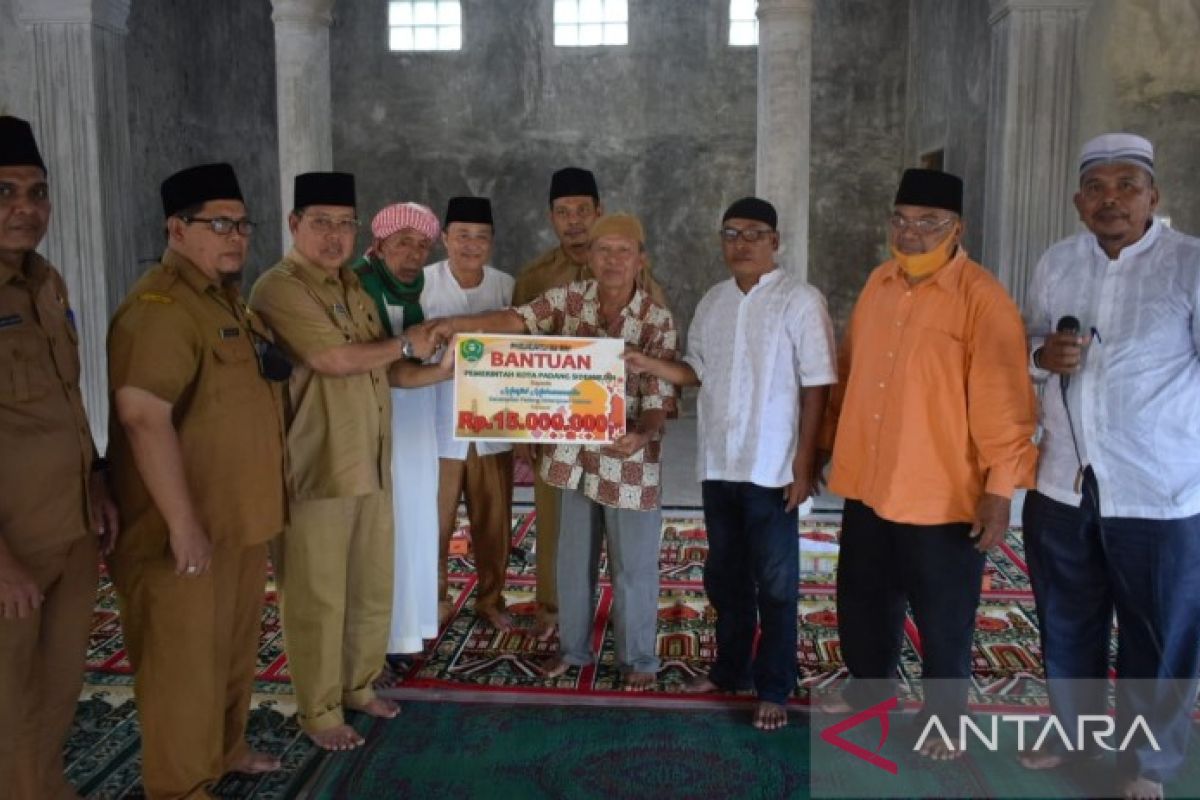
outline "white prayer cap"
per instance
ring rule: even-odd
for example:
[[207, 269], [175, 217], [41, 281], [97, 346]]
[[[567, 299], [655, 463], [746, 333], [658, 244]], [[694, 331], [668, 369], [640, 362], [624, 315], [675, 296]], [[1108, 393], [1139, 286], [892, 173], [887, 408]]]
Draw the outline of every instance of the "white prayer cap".
[[1152, 142], [1138, 135], [1126, 133], [1108, 133], [1093, 138], [1083, 146], [1080, 157], [1079, 170], [1081, 176], [1090, 168], [1097, 165], [1118, 163], [1129, 164], [1143, 169], [1154, 177], [1154, 156]]

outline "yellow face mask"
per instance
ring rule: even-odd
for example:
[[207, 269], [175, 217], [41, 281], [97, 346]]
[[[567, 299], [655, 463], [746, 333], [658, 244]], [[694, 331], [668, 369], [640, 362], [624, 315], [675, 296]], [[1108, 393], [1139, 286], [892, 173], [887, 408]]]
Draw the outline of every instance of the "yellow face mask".
[[925, 253], [907, 254], [902, 252], [893, 244], [890, 249], [893, 256], [907, 275], [914, 278], [920, 278], [931, 274], [947, 264], [953, 258], [957, 245], [956, 231], [952, 230], [935, 248]]

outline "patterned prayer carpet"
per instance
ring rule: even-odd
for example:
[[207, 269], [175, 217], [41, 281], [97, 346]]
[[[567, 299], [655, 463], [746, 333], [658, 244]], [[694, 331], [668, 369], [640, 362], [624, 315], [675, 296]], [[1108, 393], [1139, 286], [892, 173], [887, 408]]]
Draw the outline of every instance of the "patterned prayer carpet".
[[[140, 739], [132, 688], [111, 682], [107, 685], [86, 684], [78, 706], [73, 728], [65, 750], [67, 776], [80, 794], [92, 800], [133, 800], [144, 797], [140, 779]], [[294, 718], [294, 705], [289, 696], [255, 694], [247, 728], [248, 740], [255, 749], [279, 755], [285, 765], [282, 770], [266, 776], [227, 775], [214, 790], [222, 798], [273, 800], [295, 797], [312, 778], [324, 755], [299, 730]], [[352, 715], [351, 721], [359, 731], [365, 731], [371, 719], [363, 715]]]
[[[513, 538], [515, 545], [505, 592], [518, 629], [500, 633], [477, 619], [472, 612], [475, 579], [469, 552], [452, 557], [450, 584], [457, 612], [434, 645], [391, 680], [392, 688], [512, 693], [514, 700], [525, 694], [557, 695], [564, 701], [586, 697], [623, 703], [614, 656], [611, 622], [611, 585], [602, 579], [593, 636], [601, 654], [596, 665], [572, 670], [551, 682], [538, 675], [536, 664], [555, 651], [556, 641], [542, 642], [531, 635], [536, 609], [534, 602], [536, 531], [532, 514], [515, 516]], [[1047, 705], [1032, 596], [1019, 533], [1015, 528], [989, 558], [984, 581], [983, 602], [978, 613], [971, 701], [975, 708], [995, 710]], [[680, 691], [687, 679], [707, 670], [715, 654], [715, 613], [703, 592], [702, 573], [708, 545], [699, 513], [674, 511], [665, 514], [660, 559], [661, 581], [657, 646], [664, 665], [654, 688], [641, 696], [688, 704], [697, 699]], [[806, 520], [801, 525], [801, 599], [798, 609], [800, 632], [797, 656], [801, 669], [793, 702], [805, 704], [810, 689], [827, 687], [845, 678], [838, 640], [834, 591], [839, 523], [836, 517]], [[907, 624], [900, 678], [905, 700], [917, 697], [914, 681], [920, 676], [920, 640], [911, 618]]]
[[[526, 702], [620, 706], [655, 705], [681, 711], [724, 705], [746, 705], [752, 697], [721, 698], [686, 695], [680, 691], [687, 678], [705, 671], [715, 655], [714, 613], [702, 590], [702, 569], [708, 546], [699, 512], [670, 511], [665, 515], [660, 561], [661, 577], [658, 640], [663, 669], [652, 691], [635, 696], [621, 692], [615, 664], [610, 621], [611, 585], [602, 579], [593, 636], [601, 654], [597, 663], [548, 682], [539, 676], [535, 664], [555, 650], [556, 641], [540, 642], [529, 633], [534, 621], [536, 527], [532, 510], [513, 514], [513, 549], [505, 592], [518, 629], [503, 634], [481, 623], [472, 612], [475, 579], [465, 526], [456, 534], [450, 581], [456, 612], [436, 641], [397, 674], [387, 673], [380, 685], [409, 701], [434, 698], [490, 699], [511, 705]], [[100, 798], [138, 797], [138, 744], [128, 663], [121, 638], [115, 595], [106, 578], [99, 589], [88, 661], [89, 672], [68, 753], [71, 775], [87, 795]], [[1006, 543], [989, 556], [975, 642], [971, 703], [979, 711], [994, 711], [1047, 706], [1033, 603], [1019, 532], [1010, 530]], [[292, 796], [323, 759], [294, 726], [291, 692], [274, 586], [267, 584], [250, 738], [269, 752], [282, 753], [289, 769], [267, 778], [225, 781], [221, 796], [268, 798]], [[801, 523], [801, 599], [797, 610], [801, 633], [797, 653], [800, 671], [793, 704], [806, 705], [810, 690], [834, 685], [845, 677], [837, 635], [833, 577], [837, 568], [837, 517]], [[920, 638], [909, 621], [900, 671], [903, 699], [914, 699], [920, 671]]]
[[[473, 613], [474, 575], [465, 521], [456, 535], [450, 566], [450, 586], [456, 613], [436, 641], [406, 669], [388, 677], [391, 688], [513, 692], [571, 696], [616, 697], [619, 690], [610, 623], [611, 585], [602, 579], [594, 633], [601, 657], [594, 666], [572, 670], [549, 684], [537, 674], [536, 663], [556, 650], [556, 641], [540, 642], [529, 633], [534, 623], [536, 525], [533, 511], [518, 511], [513, 518], [513, 549], [505, 593], [518, 628], [503, 634], [482, 623]], [[975, 641], [972, 703], [983, 709], [1046, 704], [1033, 602], [1019, 532], [1011, 530], [1006, 542], [989, 555]], [[706, 670], [715, 651], [714, 612], [703, 593], [702, 572], [707, 546], [702, 520], [697, 512], [673, 511], [665, 514], [660, 559], [661, 580], [658, 640], [664, 667], [651, 696], [687, 701], [679, 689], [688, 678]], [[834, 596], [837, 520], [806, 520], [801, 527], [801, 600], [797, 610], [801, 633], [797, 656], [801, 668], [795, 698], [803, 703], [811, 687], [824, 687], [845, 677], [837, 634]], [[115, 594], [105, 578], [99, 590], [88, 659], [89, 683], [102, 686], [128, 685], [130, 669], [121, 638]], [[268, 582], [258, 657], [257, 693], [291, 694], [274, 584]], [[907, 625], [900, 679], [909, 690], [920, 673], [920, 640], [911, 619]]]

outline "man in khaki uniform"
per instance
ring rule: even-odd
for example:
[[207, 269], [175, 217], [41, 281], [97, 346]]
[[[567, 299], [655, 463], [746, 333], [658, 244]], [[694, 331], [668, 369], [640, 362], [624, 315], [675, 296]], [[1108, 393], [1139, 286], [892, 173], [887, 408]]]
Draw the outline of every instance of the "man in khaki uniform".
[[63, 775], [62, 749], [75, 711], [81, 685], [97, 579], [97, 534], [106, 553], [116, 533], [116, 515], [97, 461], [79, 387], [80, 367], [74, 321], [62, 276], [34, 250], [46, 232], [51, 212], [46, 170], [28, 122], [0, 115], [0, 712], [4, 720], [0, 743], [0, 794], [14, 800], [40, 800], [77, 797]]
[[[577, 167], [566, 167], [552, 174], [549, 196], [549, 218], [560, 243], [523, 267], [517, 276], [512, 299], [514, 307], [527, 304], [547, 290], [594, 277], [587, 264], [591, 226], [603, 213], [596, 180], [591, 171]], [[552, 631], [557, 620], [556, 555], [557, 551], [560, 490], [545, 483], [540, 476], [542, 460], [547, 448], [520, 445], [515, 448], [515, 455], [533, 463], [537, 538], [537, 559], [536, 563], [538, 616], [536, 632], [544, 637]], [[647, 260], [640, 270], [637, 281], [659, 305], [666, 306], [663, 290], [653, 277]]]
[[148, 798], [211, 798], [210, 788], [225, 772], [264, 772], [279, 768], [278, 758], [250, 750], [244, 738], [254, 678], [268, 555], [267, 541], [282, 531], [285, 511], [282, 373], [271, 372], [270, 332], [249, 310], [237, 289], [252, 229], [234, 171], [228, 164], [207, 164], [183, 170], [164, 180], [161, 189], [168, 240], [163, 258], [140, 278], [113, 316], [108, 341], [110, 391], [113, 397], [110, 439], [113, 484], [126, 529], [111, 560], [125, 640], [135, 672], [135, 691], [141, 728], [143, 781]]
[[289, 523], [276, 554], [281, 583], [284, 632], [301, 727], [322, 749], [350, 750], [364, 741], [344, 720], [344, 707], [384, 718], [395, 717], [400, 708], [390, 699], [376, 696], [372, 687], [384, 663], [390, 621], [393, 571], [393, 524], [390, 491], [391, 429], [388, 366], [399, 359], [430, 356], [432, 348], [422, 333], [386, 339], [376, 306], [349, 265], [358, 227], [353, 176], [345, 173], [305, 173], [294, 179], [294, 209], [288, 217], [294, 248], [256, 283], [250, 303], [272, 328], [296, 365], [289, 387], [288, 462]]

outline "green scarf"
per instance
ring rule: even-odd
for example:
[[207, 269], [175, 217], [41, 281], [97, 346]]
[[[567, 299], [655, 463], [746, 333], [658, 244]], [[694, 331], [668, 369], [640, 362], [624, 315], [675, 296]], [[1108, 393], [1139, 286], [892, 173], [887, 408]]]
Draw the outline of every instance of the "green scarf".
[[403, 308], [403, 325], [405, 329], [424, 320], [419, 300], [424, 284], [424, 275], [422, 271], [412, 283], [403, 283], [393, 275], [382, 260], [376, 257], [365, 256], [352, 266], [361, 281], [364, 290], [374, 299], [384, 327], [390, 335], [394, 336], [399, 332], [392, 330], [388, 306]]

